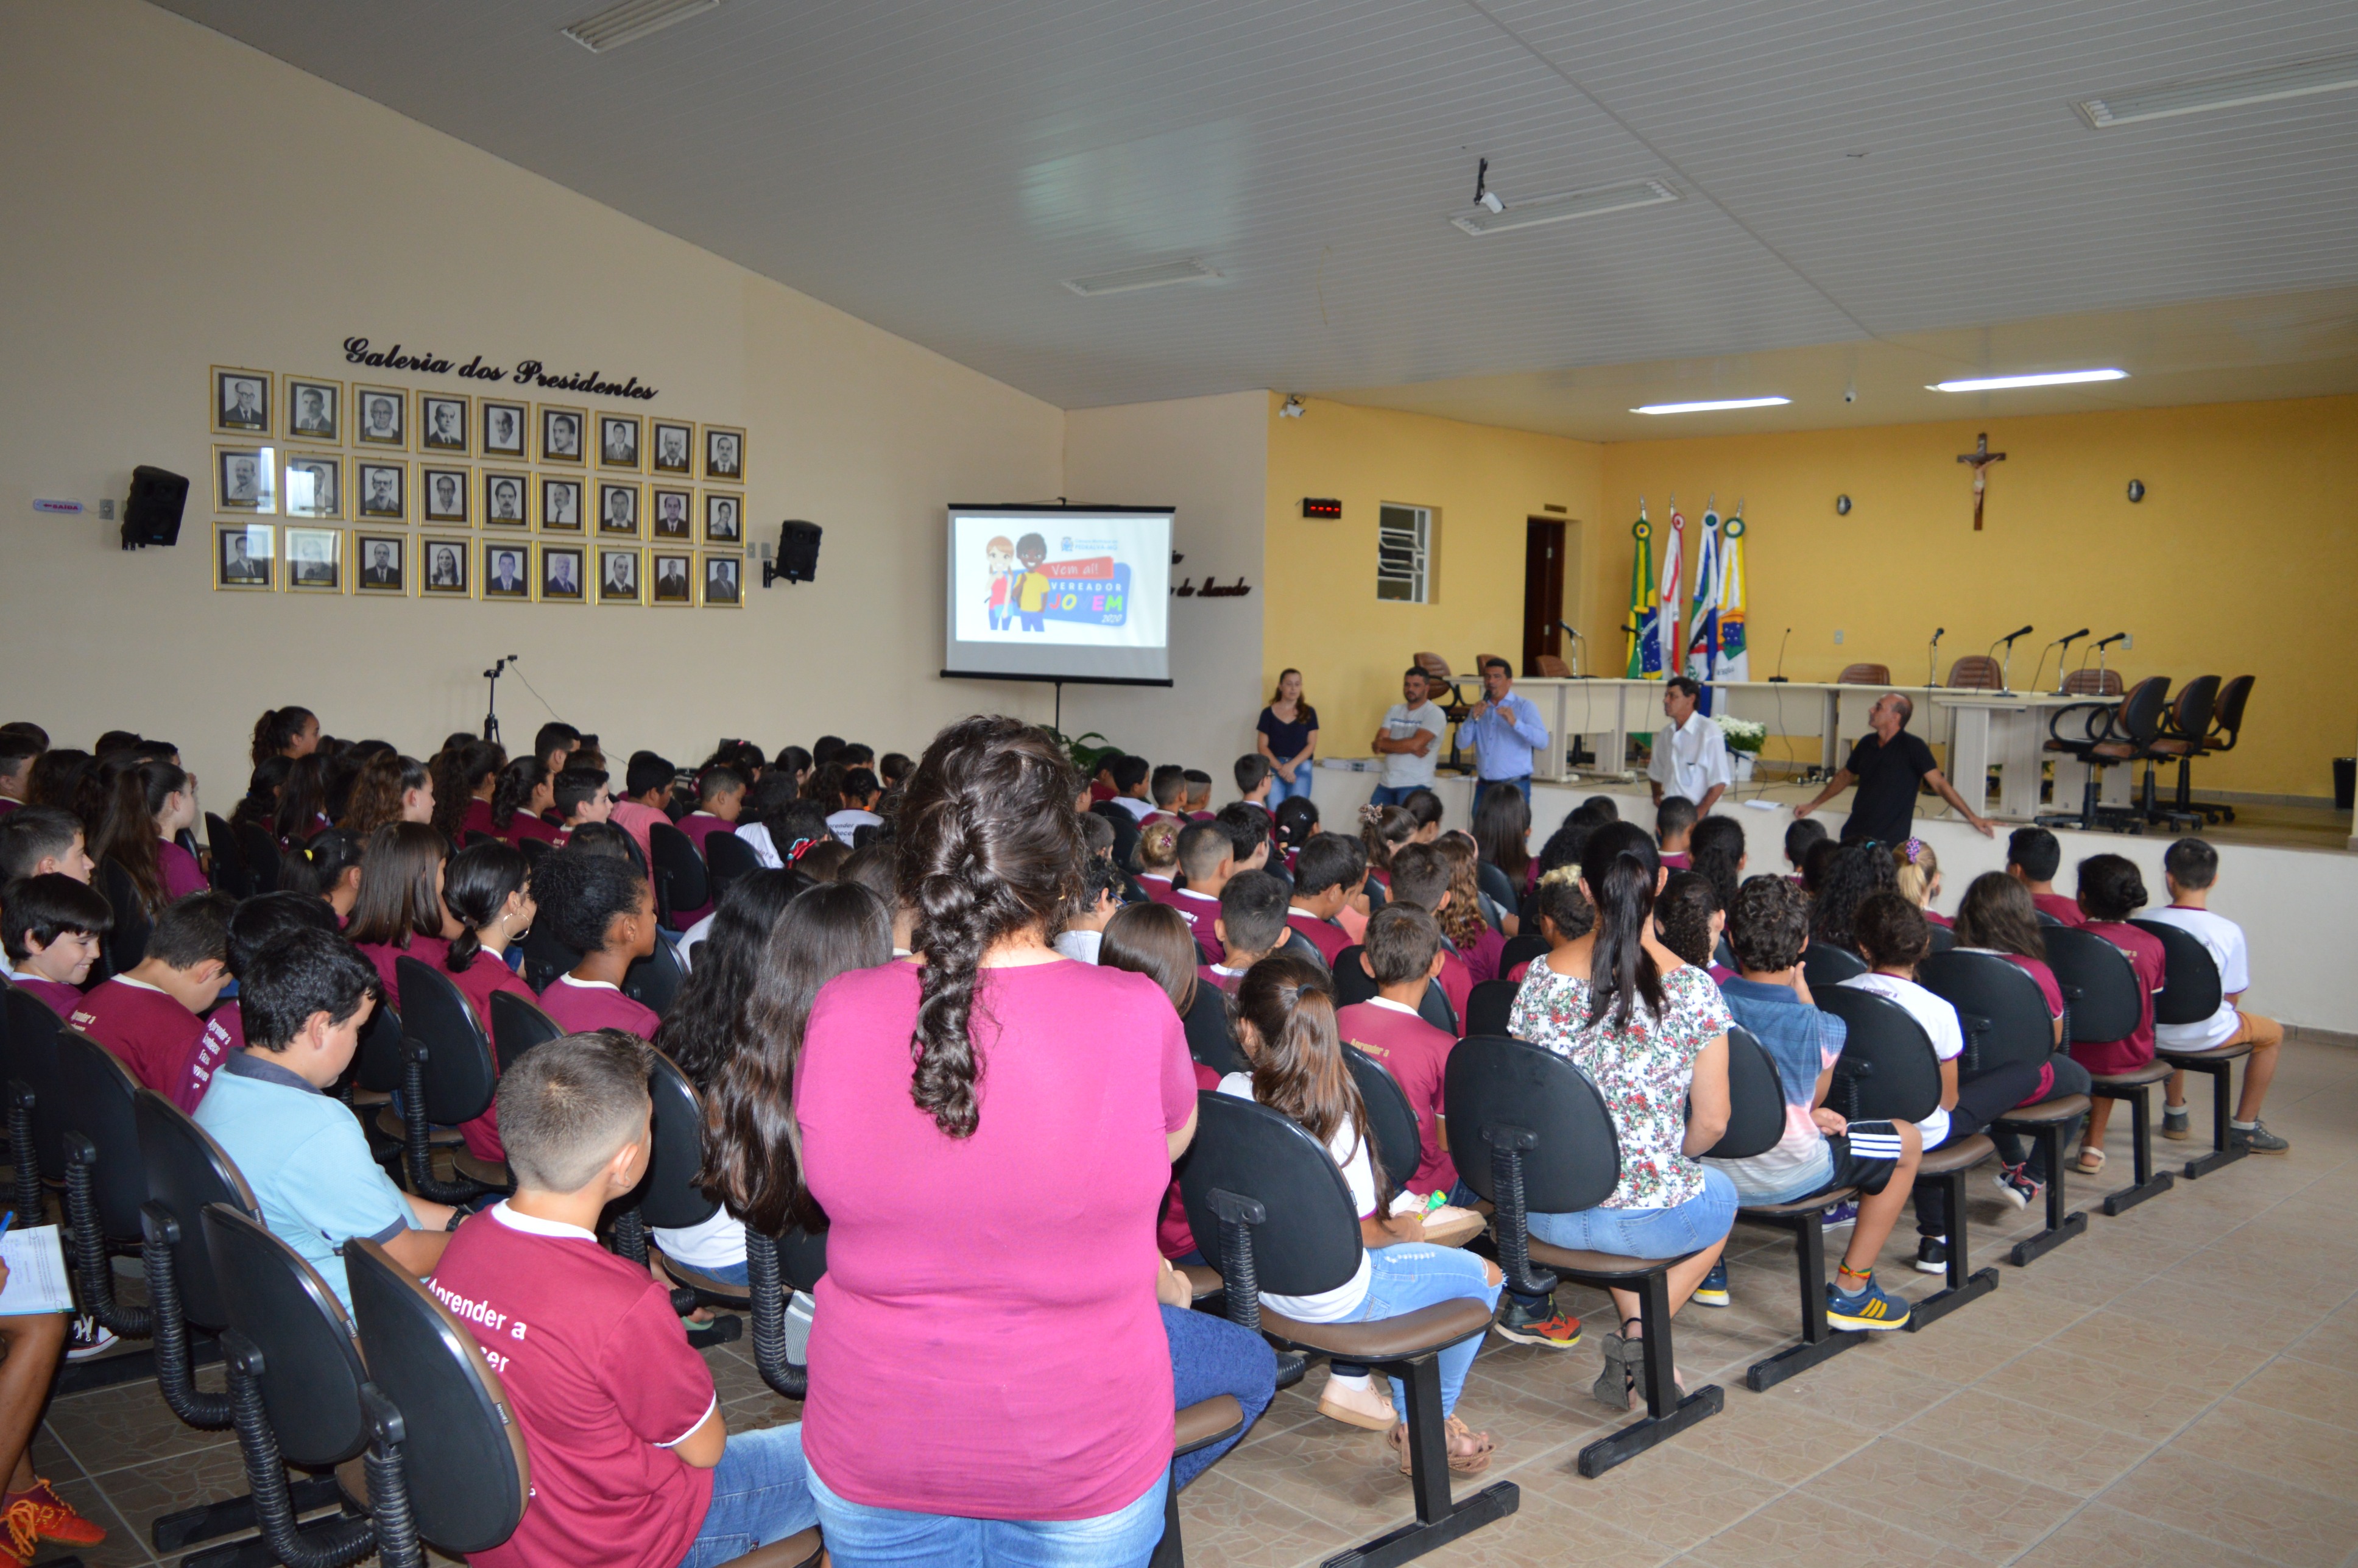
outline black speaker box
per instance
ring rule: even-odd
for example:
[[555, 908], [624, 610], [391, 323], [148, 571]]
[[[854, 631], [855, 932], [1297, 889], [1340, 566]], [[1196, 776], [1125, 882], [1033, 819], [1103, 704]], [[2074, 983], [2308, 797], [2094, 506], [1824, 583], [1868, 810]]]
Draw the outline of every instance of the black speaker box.
[[789, 582], [814, 581], [823, 530], [819, 525], [805, 521], [795, 520], [783, 523], [777, 555], [776, 572], [779, 577]]
[[142, 465], [135, 469], [121, 526], [122, 546], [125, 550], [151, 545], [176, 546], [190, 481], [187, 478], [156, 467]]

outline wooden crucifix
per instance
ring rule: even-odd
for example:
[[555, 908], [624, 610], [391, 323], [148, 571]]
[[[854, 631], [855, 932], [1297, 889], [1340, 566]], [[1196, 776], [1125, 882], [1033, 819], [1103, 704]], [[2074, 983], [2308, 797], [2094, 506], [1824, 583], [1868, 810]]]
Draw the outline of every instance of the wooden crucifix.
[[1974, 531], [1982, 531], [1987, 465], [1995, 462], [2006, 460], [2006, 453], [1988, 451], [1986, 432], [1977, 435], [1977, 444], [1974, 451], [1958, 455], [1957, 461], [1974, 466]]

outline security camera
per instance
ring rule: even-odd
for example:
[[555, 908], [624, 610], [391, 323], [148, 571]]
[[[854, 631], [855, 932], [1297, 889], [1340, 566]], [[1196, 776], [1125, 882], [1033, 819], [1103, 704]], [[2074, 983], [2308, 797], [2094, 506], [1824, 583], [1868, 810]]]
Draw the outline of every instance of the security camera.
[[1843, 395], [1845, 404], [1855, 404], [1856, 400], [1856, 391], [1855, 384], [1846, 385]]
[[1497, 192], [1486, 190], [1477, 200], [1476, 203], [1495, 215], [1502, 213], [1504, 209], [1504, 203]]
[[1306, 408], [1298, 395], [1289, 395], [1279, 410], [1280, 417], [1295, 418], [1302, 417]]

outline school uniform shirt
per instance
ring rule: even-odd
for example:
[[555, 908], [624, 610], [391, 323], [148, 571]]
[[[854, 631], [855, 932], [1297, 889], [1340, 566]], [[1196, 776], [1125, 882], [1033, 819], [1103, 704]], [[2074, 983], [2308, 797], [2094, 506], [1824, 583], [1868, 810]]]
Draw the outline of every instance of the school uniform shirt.
[[[1372, 1282], [1372, 1265], [1363, 1245], [1357, 1271], [1343, 1284], [1308, 1297], [1291, 1297], [1263, 1291], [1260, 1301], [1272, 1311], [1300, 1322], [1326, 1324], [1356, 1318]], [[1357, 1136], [1349, 1118], [1341, 1119], [1326, 1150], [1344, 1175], [1357, 1216], [1364, 1221], [1378, 1215], [1378, 1195], [1369, 1150]], [[1249, 1101], [1255, 1099], [1251, 1076], [1244, 1073], [1229, 1073], [1220, 1079], [1217, 1092]]]
[[205, 1016], [204, 1054], [215, 1062], [226, 1062], [231, 1055], [246, 1048], [247, 1043], [243, 1024], [242, 1007], [234, 999], [222, 1002]]
[[0, 965], [9, 985], [38, 998], [64, 1021], [70, 1022], [73, 1010], [83, 1001], [83, 992], [77, 988], [34, 973], [15, 971]]
[[2029, 975], [2039, 986], [2052, 1018], [2061, 1018], [2065, 1011], [2065, 1002], [2060, 985], [2049, 965], [2042, 959], [2012, 954], [1998, 954], [2003, 957]]
[[665, 1290], [642, 1268], [603, 1249], [590, 1231], [517, 1213], [504, 1201], [460, 1226], [438, 1264], [429, 1287], [468, 1330], [502, 1381], [523, 1433], [530, 1467], [530, 1498], [516, 1530], [504, 1543], [470, 1555], [475, 1568], [670, 1568], [687, 1557], [709, 1508], [714, 1471], [688, 1465], [672, 1452], [718, 1409], [709, 1368], [683, 1336]]
[[2166, 950], [2158, 938], [2127, 923], [2090, 921], [2082, 928], [2108, 941], [2129, 958], [2136, 978], [2141, 999], [2137, 1027], [2123, 1041], [2099, 1043], [2073, 1042], [2070, 1051], [2073, 1058], [2096, 1075], [2125, 1072], [2153, 1060], [2157, 1041], [2154, 998], [2163, 988], [2166, 980]]
[[649, 864], [652, 864], [651, 827], [657, 822], [668, 824], [669, 818], [664, 812], [634, 801], [622, 800], [613, 804], [609, 820], [630, 835]]
[[448, 940], [439, 936], [428, 936], [411, 934], [405, 947], [386, 943], [355, 944], [356, 950], [370, 961], [379, 974], [385, 1001], [397, 1011], [402, 1009], [396, 976], [396, 959], [406, 956], [432, 968], [444, 968], [449, 946]]
[[[1174, 1173], [1166, 1194], [1163, 1214], [1157, 1228], [1157, 1246], [1163, 1257], [1174, 1261], [1200, 1249], [1195, 1238], [1185, 1211], [1179, 1179]], [[1198, 1061], [1190, 1062], [1199, 1092], [1217, 1089], [1221, 1075]]]
[[1473, 969], [1444, 938], [1444, 965], [1439, 982], [1461, 1026], [1466, 1018], [1474, 978]]
[[166, 902], [173, 902], [191, 893], [209, 891], [210, 885], [196, 858], [178, 843], [168, 840], [159, 840], [157, 852], [159, 877]]
[[142, 1085], [169, 1098], [181, 1111], [194, 1113], [222, 1059], [207, 1049], [205, 1022], [168, 994], [144, 981], [118, 975], [82, 996], [68, 1022], [113, 1053]]
[[1151, 800], [1127, 795], [1115, 795], [1112, 803], [1129, 813], [1141, 828], [1151, 820], [1160, 815]]
[[2190, 1024], [2158, 1024], [2155, 1029], [2156, 1044], [2182, 1051], [2209, 1050], [2230, 1040], [2242, 1026], [2234, 1000], [2250, 987], [2246, 936], [2237, 924], [2202, 908], [2172, 905], [2149, 912], [2147, 918], [2177, 926], [2195, 936], [2209, 952], [2220, 974], [2223, 996], [2220, 1007], [2209, 1019]]
[[643, 1004], [622, 994], [619, 986], [607, 982], [577, 979], [569, 975], [558, 975], [539, 996], [539, 1006], [569, 1034], [604, 1028], [617, 1029], [651, 1040], [660, 1022], [659, 1016]]
[[1953, 929], [1953, 919], [1927, 907], [1920, 908], [1920, 913], [1929, 925]]
[[1440, 708], [1429, 700], [1414, 708], [1400, 702], [1389, 707], [1382, 720], [1386, 738], [1396, 742], [1412, 741], [1420, 731], [1430, 735], [1433, 741], [1422, 756], [1404, 752], [1387, 752], [1382, 756], [1381, 785], [1388, 789], [1405, 789], [1431, 785], [1444, 749], [1446, 721]]
[[1486, 925], [1479, 935], [1472, 942], [1455, 949], [1475, 984], [1499, 978], [1499, 960], [1503, 957], [1506, 941], [1500, 933]]
[[1176, 906], [1174, 880], [1170, 876], [1141, 872], [1135, 879], [1141, 890], [1151, 902]]
[[1230, 968], [1223, 964], [1197, 965], [1198, 980], [1225, 993], [1233, 993], [1247, 973], [1246, 969]]
[[417, 1226], [406, 1198], [372, 1158], [362, 1125], [347, 1108], [291, 1071], [245, 1051], [227, 1058], [193, 1119], [222, 1145], [254, 1193], [267, 1227], [313, 1266], [349, 1310], [350, 1297], [344, 1266], [337, 1249], [357, 1236], [383, 1243]]
[[2077, 928], [2086, 924], [2085, 917], [2073, 898], [2059, 893], [2033, 893], [2032, 899], [2036, 908], [2062, 925]]
[[[462, 971], [449, 971], [446, 962], [442, 968], [473, 1011], [487, 1040], [491, 1034], [491, 995], [501, 990], [516, 995], [537, 1007], [541, 1000], [520, 976], [510, 970], [501, 954], [483, 949]], [[480, 1116], [460, 1124], [460, 1130], [467, 1149], [478, 1159], [503, 1162], [505, 1156], [498, 1132], [495, 1099]]]
[[1216, 933], [1214, 923], [1218, 914], [1218, 900], [1191, 890], [1183, 889], [1175, 891], [1167, 901], [1187, 921], [1195, 942], [1216, 965], [1225, 957], [1225, 948]]
[[[1961, 1022], [1953, 1005], [1912, 980], [1872, 972], [1842, 980], [1839, 984], [1881, 996], [1898, 1004], [1925, 1029], [1939, 1061], [1950, 1062], [1962, 1056], [1964, 1044]], [[1948, 1108], [1936, 1107], [1931, 1115], [1918, 1121], [1925, 1151], [1936, 1149], [1948, 1138], [1951, 1119]]]
[[23, 803], [12, 797], [0, 796], [0, 816], [18, 808]]
[[1103, 935], [1101, 930], [1069, 928], [1057, 935], [1053, 945], [1056, 951], [1077, 962], [1094, 965], [1099, 961]]
[[700, 855], [704, 853], [707, 840], [715, 834], [735, 832], [735, 824], [710, 813], [695, 811], [681, 818], [676, 825], [679, 830], [687, 836], [695, 845]]
[[519, 847], [524, 840], [535, 839], [555, 844], [562, 841], [558, 829], [526, 811], [519, 809], [511, 820], [508, 831], [501, 837], [513, 847]]
[[1659, 855], [1660, 864], [1668, 871], [1684, 871], [1693, 869], [1691, 853], [1683, 851], [1665, 852]]
[[479, 833], [495, 838], [503, 837], [493, 825], [490, 801], [479, 798], [471, 798], [461, 819], [460, 837], [460, 847], [465, 847], [470, 833]]
[[828, 815], [826, 820], [829, 831], [847, 847], [854, 847], [857, 829], [863, 826], [881, 826], [883, 819], [873, 812], [857, 808], [847, 808]]
[[1422, 1152], [1416, 1172], [1404, 1177], [1391, 1172], [1404, 1190], [1421, 1195], [1453, 1191], [1459, 1178], [1451, 1155], [1443, 1148], [1441, 1118], [1444, 1115], [1444, 1083], [1447, 1058], [1456, 1041], [1445, 1032], [1425, 1022], [1413, 1009], [1379, 996], [1336, 1011], [1336, 1025], [1341, 1040], [1360, 1048], [1383, 1065], [1399, 1084], [1418, 1120]]
[[1288, 926], [1315, 947], [1330, 970], [1337, 957], [1352, 942], [1349, 935], [1338, 925], [1295, 906], [1288, 910]]

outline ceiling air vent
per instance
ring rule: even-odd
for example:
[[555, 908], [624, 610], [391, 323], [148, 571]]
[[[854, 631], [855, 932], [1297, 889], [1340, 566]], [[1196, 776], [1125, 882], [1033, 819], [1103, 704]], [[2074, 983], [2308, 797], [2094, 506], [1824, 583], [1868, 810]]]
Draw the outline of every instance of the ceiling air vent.
[[596, 53], [602, 53], [637, 40], [692, 16], [717, 8], [721, 0], [625, 0], [562, 28], [563, 35]]
[[1480, 207], [1449, 219], [1454, 227], [1475, 237], [1624, 210], [1677, 201], [1681, 194], [1661, 180], [1649, 178], [1509, 203], [1498, 213]]
[[2218, 109], [2260, 103], [2358, 87], [2358, 53], [2346, 53], [2257, 70], [2196, 81], [2158, 85], [2076, 102], [2072, 107], [2091, 127], [2096, 129]]
[[1221, 275], [1204, 261], [1192, 259], [1115, 271], [1063, 280], [1063, 287], [1082, 297], [1094, 297], [1185, 283], [1217, 281]]

